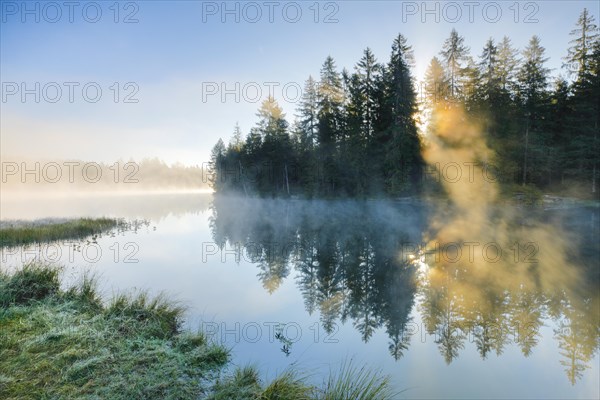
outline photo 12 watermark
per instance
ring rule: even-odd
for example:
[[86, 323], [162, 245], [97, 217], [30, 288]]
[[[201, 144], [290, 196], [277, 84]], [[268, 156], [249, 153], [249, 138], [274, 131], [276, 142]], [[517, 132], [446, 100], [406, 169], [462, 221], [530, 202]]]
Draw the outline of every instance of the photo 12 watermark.
[[[328, 325], [326, 330], [321, 322], [310, 323], [291, 321], [271, 321], [224, 322], [208, 322], [202, 321], [199, 328], [211, 342], [227, 345], [243, 343], [277, 343], [282, 344], [281, 351], [289, 355], [293, 345], [301, 341], [308, 341], [315, 344], [336, 345], [342, 343], [339, 333], [344, 324], [334, 322]], [[514, 324], [498, 323], [492, 321], [486, 324], [485, 328], [477, 326], [467, 328], [455, 327], [449, 330], [428, 330], [424, 323], [408, 322], [404, 324], [400, 337], [401, 341], [405, 342], [417, 340], [421, 343], [433, 342], [438, 343], [442, 340], [451, 337], [473, 343], [480, 341], [483, 334], [490, 338], [508, 338], [515, 343], [524, 343], [535, 339], [539, 334], [539, 326], [533, 323]]]
[[131, 264], [132, 263], [136, 264], [140, 261], [138, 257], [140, 248], [137, 242], [130, 241], [123, 243], [115, 241], [107, 245], [100, 245], [94, 237], [89, 240], [81, 241], [61, 242], [41, 243], [36, 245], [4, 248], [0, 249], [0, 259], [3, 264], [8, 265], [16, 262], [24, 265], [29, 263], [68, 264], [80, 263], [93, 264], [97, 264], [101, 262], [107, 262]]
[[3, 24], [12, 23], [20, 23], [24, 24], [39, 23], [53, 24], [62, 23], [86, 23], [95, 24], [105, 21], [124, 24], [135, 24], [139, 23], [140, 2], [133, 1], [13, 1], [2, 1], [0, 4], [1, 20]]
[[402, 1], [401, 12], [401, 19], [403, 23], [414, 21], [424, 23], [470, 23], [483, 22], [495, 24], [502, 22], [533, 24], [539, 23], [539, 2], [525, 1]]
[[[536, 257], [540, 251], [538, 243], [534, 241], [521, 242], [517, 241], [505, 244], [494, 241], [465, 240], [461, 241], [441, 242], [437, 241], [429, 243], [406, 242], [399, 245], [397, 262], [405, 264], [412, 264], [416, 259], [432, 265], [447, 264], [459, 264], [464, 265], [482, 262], [492, 265], [504, 261], [513, 264], [531, 265], [538, 262]], [[202, 242], [201, 247], [201, 263], [223, 263], [234, 262], [238, 264], [242, 261], [252, 264], [258, 260], [272, 262], [282, 259], [286, 259], [293, 254], [298, 254], [301, 258], [303, 252], [311, 252], [313, 247], [306, 248], [301, 241], [245, 242], [231, 242], [227, 241], [222, 243], [210, 242]], [[352, 249], [341, 247], [340, 252], [350, 251]]]
[[89, 81], [85, 82], [69, 81], [57, 82], [53, 81], [49, 82], [27, 82], [3, 81], [1, 84], [1, 99], [2, 103], [18, 102], [23, 103], [98, 103], [104, 98], [105, 101], [111, 101], [115, 103], [139, 103], [138, 94], [140, 90], [139, 85], [135, 82], [114, 82], [109, 85]]
[[328, 1], [265, 1], [261, 2], [249, 1], [202, 1], [202, 23], [216, 22], [221, 23], [245, 23], [249, 24], [264, 23], [276, 23], [280, 22], [294, 24], [302, 22], [307, 22], [329, 24], [335, 24], [339, 22], [340, 2]]
[[100, 182], [135, 184], [140, 182], [137, 176], [140, 168], [138, 164], [134, 162], [116, 162], [110, 165], [101, 164], [96, 162], [62, 161], [60, 162], [20, 162], [6, 161], [1, 163], [1, 182], [4, 184], [10, 184], [19, 183], [23, 184], [42, 183], [54, 184], [59, 183], [85, 183], [92, 184]]

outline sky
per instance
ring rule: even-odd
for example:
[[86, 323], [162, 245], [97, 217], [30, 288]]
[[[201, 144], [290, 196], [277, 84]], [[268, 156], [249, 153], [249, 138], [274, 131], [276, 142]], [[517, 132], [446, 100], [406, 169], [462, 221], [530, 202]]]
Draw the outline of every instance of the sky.
[[415, 76], [421, 80], [429, 60], [438, 54], [444, 41], [454, 27], [471, 49], [471, 55], [478, 58], [486, 40], [491, 37], [498, 41], [507, 34], [516, 48], [523, 49], [532, 35], [537, 34], [546, 50], [553, 76], [567, 73], [561, 66], [569, 44], [569, 34], [585, 6], [598, 22], [599, 6], [597, 1], [429, 1], [301, 1], [295, 2], [261, 1], [254, 2], [218, 1], [12, 1], [0, 0], [0, 155], [3, 160], [21, 158], [47, 160], [76, 159], [99, 162], [157, 157], [171, 164], [199, 165], [208, 159], [212, 147], [220, 137], [227, 142], [238, 122], [245, 136], [257, 121], [256, 110], [271, 92], [283, 107], [289, 122], [293, 122], [302, 88], [309, 75], [316, 77], [325, 58], [331, 54], [338, 68], [352, 70], [366, 47], [370, 47], [380, 62], [388, 62], [393, 39], [401, 32], [415, 51]]

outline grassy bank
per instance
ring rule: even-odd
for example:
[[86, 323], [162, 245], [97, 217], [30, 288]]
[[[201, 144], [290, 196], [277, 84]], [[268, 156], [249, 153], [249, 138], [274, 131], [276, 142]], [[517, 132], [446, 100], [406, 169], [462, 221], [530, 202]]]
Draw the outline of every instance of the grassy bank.
[[0, 247], [7, 247], [23, 245], [38, 242], [49, 242], [59, 240], [80, 239], [102, 233], [117, 227], [121, 223], [118, 219], [104, 218], [81, 218], [73, 220], [57, 223], [50, 223], [41, 225], [33, 223], [24, 223], [13, 226], [8, 226], [0, 228]]
[[161, 298], [150, 299], [142, 293], [136, 296], [117, 296], [106, 305], [100, 301], [92, 281], [86, 279], [78, 286], [65, 291], [59, 289], [59, 269], [44, 265], [29, 265], [11, 275], [1, 273], [0, 281], [0, 399], [46, 398], [108, 398], [113, 399], [194, 398], [201, 394], [198, 384], [199, 380], [213, 377], [227, 361], [227, 351], [221, 347], [209, 345], [201, 334], [179, 333], [183, 309]]
[[164, 297], [150, 298], [144, 293], [133, 295], [118, 295], [105, 304], [100, 300], [93, 280], [84, 279], [76, 286], [66, 290], [60, 289], [60, 269], [49, 265], [31, 264], [11, 273], [0, 271], [0, 399], [42, 398], [137, 399], [190, 399], [207, 398], [217, 400], [232, 399], [392, 399], [388, 380], [371, 371], [348, 364], [317, 388], [293, 371], [287, 371], [268, 384], [262, 382], [256, 369], [248, 367], [226, 373], [230, 354], [224, 347], [207, 342], [204, 334], [180, 331], [184, 310]]

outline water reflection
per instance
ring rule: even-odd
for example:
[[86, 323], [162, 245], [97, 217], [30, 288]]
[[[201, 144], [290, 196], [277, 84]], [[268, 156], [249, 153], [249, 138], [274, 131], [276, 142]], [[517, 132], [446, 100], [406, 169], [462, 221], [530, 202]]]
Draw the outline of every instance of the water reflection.
[[[151, 221], [143, 219], [120, 219], [116, 225], [98, 233], [84, 234], [66, 239], [29, 243], [17, 245], [0, 245], [0, 266], [10, 271], [30, 263], [47, 263], [59, 265], [85, 263], [98, 263], [103, 256], [112, 258], [116, 262], [133, 263], [138, 262], [136, 258], [139, 248], [138, 244], [133, 241], [120, 245], [117, 239], [121, 239], [144, 232], [156, 231], [156, 226], [151, 224]], [[47, 220], [39, 220], [34, 222], [22, 220], [0, 221], [0, 225], [8, 227], [30, 227], [54, 222], [52, 218]], [[68, 220], [56, 219], [60, 223]]]
[[[266, 291], [273, 294], [285, 279], [295, 277], [307, 314], [317, 313], [328, 334], [337, 328], [336, 322], [350, 322], [360, 334], [364, 342], [368, 342], [376, 330], [383, 329], [387, 333], [389, 354], [398, 361], [408, 349], [420, 329], [434, 336], [441, 355], [448, 364], [459, 356], [467, 341], [474, 343], [483, 360], [492, 352], [500, 356], [508, 346], [518, 346], [525, 358], [532, 353], [541, 337], [543, 325], [552, 326], [560, 351], [556, 356], [564, 367], [569, 380], [574, 385], [591, 362], [600, 344], [599, 299], [598, 224], [598, 208], [582, 208], [549, 212], [529, 210], [506, 206], [475, 210], [479, 219], [474, 224], [470, 209], [457, 209], [452, 205], [431, 207], [417, 203], [259, 200], [215, 197], [211, 206], [210, 226], [214, 242], [223, 250], [251, 261], [258, 269], [258, 278]], [[423, 326], [419, 327], [411, 318], [417, 310]]]

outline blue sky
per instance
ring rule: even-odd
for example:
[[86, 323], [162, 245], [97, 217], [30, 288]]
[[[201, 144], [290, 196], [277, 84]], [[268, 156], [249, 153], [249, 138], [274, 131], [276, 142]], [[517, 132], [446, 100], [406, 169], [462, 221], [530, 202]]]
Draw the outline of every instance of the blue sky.
[[[50, 2], [39, 1], [19, 2], [1, 0], [0, 69], [2, 85], [1, 120], [1, 153], [3, 158], [24, 157], [43, 159], [77, 158], [93, 161], [106, 161], [157, 156], [171, 163], [198, 164], [207, 159], [210, 149], [218, 138], [228, 139], [237, 120], [245, 135], [256, 121], [255, 114], [259, 104], [269, 93], [269, 83], [275, 85], [273, 93], [283, 106], [291, 123], [297, 104], [292, 101], [310, 73], [316, 77], [325, 57], [332, 54], [339, 68], [352, 69], [366, 47], [371, 47], [379, 61], [387, 62], [392, 41], [398, 33], [403, 33], [414, 47], [416, 58], [415, 76], [421, 78], [430, 59], [437, 54], [453, 27], [464, 36], [473, 56], [479, 56], [484, 43], [490, 36], [498, 40], [507, 34], [521, 50], [533, 34], [539, 35], [550, 59], [548, 65], [558, 75], [570, 39], [569, 34], [584, 6], [598, 19], [598, 3], [594, 1], [405, 2], [400, 1], [278, 2], [124, 1], [115, 5], [115, 1], [75, 2], [71, 9], [62, 1]], [[239, 102], [233, 93], [221, 98], [221, 88], [236, 90], [237, 82]], [[101, 96], [93, 103], [96, 88], [100, 88]], [[22, 99], [23, 88], [33, 91]], [[211, 95], [206, 90], [218, 88], [218, 92]], [[73, 88], [73, 98], [69, 101], [69, 87]], [[81, 90], [87, 84], [87, 97]]]

